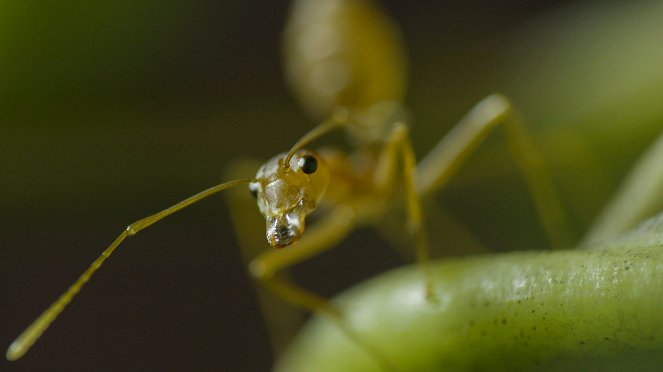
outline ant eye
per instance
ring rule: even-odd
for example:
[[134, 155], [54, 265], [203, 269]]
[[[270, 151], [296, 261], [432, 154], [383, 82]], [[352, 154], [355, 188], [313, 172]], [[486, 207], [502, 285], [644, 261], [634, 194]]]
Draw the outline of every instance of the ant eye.
[[306, 174], [310, 174], [314, 173], [317, 169], [318, 163], [317, 164], [317, 159], [313, 156], [309, 155], [305, 155], [298, 162], [301, 170]]
[[255, 184], [251, 183], [250, 183], [248, 188], [250, 193], [253, 197], [253, 198], [257, 198], [258, 192], [258, 190], [259, 186]]

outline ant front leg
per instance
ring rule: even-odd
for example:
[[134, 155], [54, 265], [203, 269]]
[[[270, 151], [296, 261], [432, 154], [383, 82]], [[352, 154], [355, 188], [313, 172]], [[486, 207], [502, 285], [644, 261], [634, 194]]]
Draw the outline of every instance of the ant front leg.
[[[322, 312], [340, 319], [340, 313], [331, 307], [325, 299], [298, 287], [285, 278], [287, 273], [276, 274], [293, 265], [332, 247], [346, 236], [355, 224], [354, 211], [348, 206], [337, 206], [321, 221], [310, 228], [294, 248], [280, 250], [270, 249], [264, 253], [265, 239], [265, 230], [260, 231], [265, 221], [259, 222], [258, 214], [249, 212], [255, 210], [255, 199], [251, 204], [242, 192], [237, 191], [229, 193], [228, 204], [231, 210], [237, 238], [241, 246], [244, 260], [249, 265], [249, 271], [255, 279], [280, 298], [286, 302], [312, 312]], [[287, 344], [287, 340], [298, 322], [284, 310], [282, 305], [275, 302], [265, 294], [262, 288], [258, 288], [258, 294], [271, 339], [273, 348], [276, 352]], [[284, 161], [288, 163], [299, 149], [322, 136], [345, 125], [348, 119], [347, 109], [338, 108], [328, 120], [315, 127], [292, 146]], [[233, 177], [239, 174], [247, 173], [258, 168], [257, 163], [248, 161], [237, 161], [229, 168], [227, 176]], [[252, 191], [254, 198], [259, 198], [257, 191]]]
[[323, 217], [312, 226], [308, 228], [306, 233], [299, 242], [292, 246], [281, 250], [271, 249], [262, 253], [250, 263], [249, 270], [253, 277], [279, 297], [284, 300], [296, 306], [312, 312], [322, 313], [332, 320], [343, 333], [347, 337], [365, 351], [385, 370], [394, 370], [392, 363], [375, 347], [372, 341], [367, 340], [358, 333], [353, 325], [348, 323], [342, 312], [326, 299], [293, 283], [278, 273], [288, 268], [323, 252], [335, 246], [351, 232], [358, 222], [353, 208], [343, 205], [334, 207]]
[[[256, 200], [249, 196], [249, 190], [233, 189], [227, 195], [227, 202], [230, 209], [237, 240], [240, 244], [243, 258], [257, 284], [256, 288], [261, 308], [269, 333], [273, 349], [276, 354], [288, 345], [290, 338], [304, 320], [292, 309], [292, 305], [310, 312], [322, 312], [340, 320], [340, 312], [332, 307], [327, 300], [292, 284], [286, 269], [300, 262], [331, 248], [345, 237], [354, 228], [354, 218], [351, 209], [347, 207], [338, 207], [315, 224], [307, 228], [306, 233], [299, 242], [293, 246], [283, 249], [265, 248], [265, 221], [255, 208]], [[245, 160], [234, 162], [224, 176], [231, 177], [253, 172], [259, 167], [259, 163]], [[281, 300], [275, 302], [274, 295]]]
[[[242, 261], [247, 267], [251, 261], [265, 250], [265, 220], [256, 207], [256, 201], [247, 188], [236, 188], [229, 191], [224, 197], [230, 213], [235, 237], [239, 245]], [[289, 344], [292, 337], [304, 321], [303, 314], [293, 310], [291, 304], [276, 299], [271, 291], [252, 279], [264, 323], [266, 327], [269, 340], [273, 353], [277, 356]], [[231, 162], [224, 173], [224, 177], [238, 177], [245, 174], [255, 173], [256, 169], [260, 167], [261, 163], [253, 160], [243, 159]]]
[[313, 312], [322, 312], [336, 318], [340, 318], [340, 313], [330, 305], [327, 300], [319, 296], [299, 287], [277, 274], [282, 271], [300, 262], [304, 261], [333, 247], [346, 237], [355, 225], [354, 211], [348, 206], [336, 206], [312, 226], [307, 229], [306, 233], [299, 242], [292, 246], [280, 250], [272, 249], [267, 250], [251, 261], [249, 268], [251, 275], [264, 284], [280, 297], [290, 303]]
[[503, 125], [509, 147], [523, 175], [535, 202], [538, 214], [553, 248], [566, 248], [572, 243], [571, 234], [562, 209], [559, 197], [546, 170], [543, 158], [534, 144], [520, 116], [507, 98], [499, 94], [493, 94], [480, 101], [430, 152], [416, 167], [415, 182], [417, 194], [423, 196], [430, 194], [444, 186], [495, 126]]

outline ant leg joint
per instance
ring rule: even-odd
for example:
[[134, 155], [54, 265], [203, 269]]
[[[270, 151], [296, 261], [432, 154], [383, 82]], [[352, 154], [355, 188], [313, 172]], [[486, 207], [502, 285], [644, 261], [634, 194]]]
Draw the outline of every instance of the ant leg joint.
[[399, 138], [403, 138], [409, 135], [409, 128], [407, 124], [402, 121], [398, 121], [393, 124], [392, 134], [398, 137]]
[[483, 101], [487, 103], [495, 105], [497, 107], [501, 107], [506, 110], [510, 109], [512, 105], [510, 100], [508, 97], [501, 93], [493, 93], [486, 97]]
[[340, 123], [344, 123], [348, 121], [349, 115], [349, 110], [345, 107], [338, 107], [336, 108], [335, 108], [332, 114], [332, 117], [335, 122]]
[[273, 275], [273, 273], [261, 259], [257, 258], [250, 262], [249, 267], [249, 272], [253, 278], [261, 281], [265, 280], [269, 280]]
[[494, 93], [484, 99], [478, 104], [477, 108], [481, 107], [477, 111], [488, 117], [494, 117], [499, 119], [495, 121], [499, 121], [503, 120], [511, 114], [512, 110], [512, 106], [511, 102], [505, 95], [498, 93]]
[[132, 236], [136, 234], [138, 231], [135, 229], [133, 224], [128, 226], [127, 226], [125, 230], [128, 236]]

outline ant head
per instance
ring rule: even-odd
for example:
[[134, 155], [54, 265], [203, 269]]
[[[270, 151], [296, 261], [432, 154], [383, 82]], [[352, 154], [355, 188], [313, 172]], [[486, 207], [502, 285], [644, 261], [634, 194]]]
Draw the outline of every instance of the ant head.
[[283, 248], [296, 242], [301, 236], [304, 230], [306, 215], [313, 211], [322, 197], [329, 181], [329, 172], [321, 158], [313, 152], [302, 150], [293, 153], [290, 158], [285, 152], [274, 157], [261, 166], [256, 175], [256, 181], [249, 184], [249, 190], [256, 197], [258, 206], [266, 221], [266, 236], [270, 245], [276, 248]]

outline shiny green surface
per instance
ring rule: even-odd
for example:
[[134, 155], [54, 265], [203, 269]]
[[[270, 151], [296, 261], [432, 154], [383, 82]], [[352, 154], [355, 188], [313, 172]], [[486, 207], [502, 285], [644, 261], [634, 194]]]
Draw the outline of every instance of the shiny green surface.
[[[435, 262], [434, 267], [438, 303], [428, 303], [423, 297], [422, 274], [416, 266], [390, 272], [356, 287], [337, 299], [337, 303], [360, 335], [380, 350], [398, 370], [417, 371], [500, 370], [586, 368], [641, 370], [650, 368], [663, 362], [663, 214], [637, 231], [598, 250], [580, 251], [514, 253]], [[369, 356], [339, 332], [337, 326], [318, 316], [303, 331], [290, 349], [281, 359], [278, 369], [284, 371], [366, 371], [381, 370]]]

